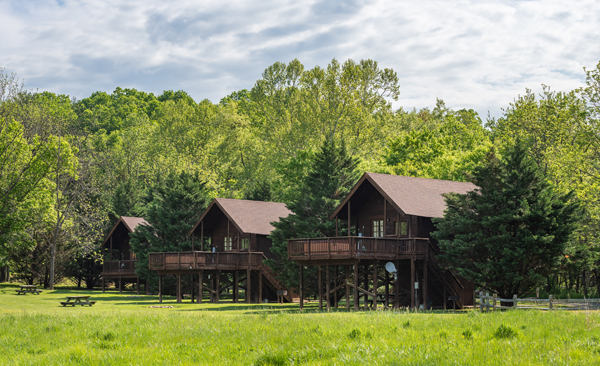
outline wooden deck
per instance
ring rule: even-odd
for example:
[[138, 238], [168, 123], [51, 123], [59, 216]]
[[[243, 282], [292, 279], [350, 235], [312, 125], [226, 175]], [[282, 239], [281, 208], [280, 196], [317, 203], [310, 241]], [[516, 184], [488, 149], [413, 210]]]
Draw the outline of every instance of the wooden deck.
[[151, 253], [149, 253], [149, 269], [161, 272], [194, 272], [200, 270], [229, 270], [258, 269], [262, 267], [265, 257], [262, 252], [215, 252], [196, 251], [192, 252]]
[[135, 272], [137, 260], [120, 260], [118, 261], [104, 261], [103, 268], [101, 276], [105, 278], [118, 277], [136, 277]]
[[288, 240], [288, 259], [296, 261], [309, 261], [313, 262], [322, 261], [349, 261], [372, 260], [421, 259], [426, 257], [434, 251], [431, 242], [426, 238], [384, 238], [362, 237], [332, 237], [330, 238], [292, 239]]

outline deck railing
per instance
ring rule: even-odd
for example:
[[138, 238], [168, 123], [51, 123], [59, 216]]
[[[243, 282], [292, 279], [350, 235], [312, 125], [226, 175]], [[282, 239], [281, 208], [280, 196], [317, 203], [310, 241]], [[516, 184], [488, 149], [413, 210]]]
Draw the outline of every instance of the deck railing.
[[149, 270], [183, 270], [206, 269], [230, 269], [252, 267], [261, 267], [264, 256], [262, 252], [211, 252], [196, 251], [192, 252], [149, 253]]
[[311, 238], [309, 239], [292, 239], [288, 240], [288, 257], [294, 259], [334, 259], [353, 258], [374, 259], [389, 258], [391, 259], [406, 255], [426, 255], [430, 249], [430, 241], [426, 238], [385, 238], [363, 237], [352, 236], [352, 237]]
[[103, 268], [102, 275], [131, 275], [135, 274], [135, 266], [138, 260], [120, 260], [116, 261], [103, 261]]

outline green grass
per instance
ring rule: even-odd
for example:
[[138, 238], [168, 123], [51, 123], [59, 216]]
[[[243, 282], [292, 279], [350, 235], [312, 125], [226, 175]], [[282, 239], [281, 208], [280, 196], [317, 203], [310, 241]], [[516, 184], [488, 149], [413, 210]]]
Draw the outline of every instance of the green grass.
[[[174, 308], [149, 308], [159, 304], [156, 296], [132, 297], [135, 293], [97, 292], [70, 290], [45, 291], [40, 295], [16, 295], [13, 287], [0, 285], [0, 365], [193, 365], [202, 364], [225, 365], [289, 365], [294, 364], [323, 365], [464, 365], [468, 364], [539, 365], [587, 365], [600, 363], [600, 312], [568, 312], [514, 311], [483, 314], [473, 311], [458, 313], [414, 313], [386, 311], [349, 313], [344, 312], [318, 313], [313, 304], [302, 314], [297, 304], [287, 305], [268, 304], [252, 305], [226, 303], [220, 304], [176, 304], [174, 298], [167, 298], [161, 305]], [[92, 307], [63, 307], [58, 304], [66, 295], [89, 294], [98, 302]]]

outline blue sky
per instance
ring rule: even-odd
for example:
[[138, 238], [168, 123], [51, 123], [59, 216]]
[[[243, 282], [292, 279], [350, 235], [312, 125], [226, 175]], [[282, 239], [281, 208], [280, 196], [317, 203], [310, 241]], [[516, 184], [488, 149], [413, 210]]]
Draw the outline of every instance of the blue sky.
[[585, 77], [583, 67], [594, 68], [600, 59], [600, 1], [358, 1], [203, 1], [105, 0], [34, 0], [28, 1], [0, 0], [0, 66], [24, 79], [27, 88], [52, 91], [82, 98], [98, 90], [110, 92], [118, 86], [134, 88], [159, 94], [164, 90], [185, 90], [198, 101], [206, 98], [215, 102], [232, 91], [251, 88], [266, 67], [277, 61], [288, 62], [296, 57], [308, 68], [318, 65], [325, 66], [333, 59], [374, 59], [383, 67], [394, 69], [398, 74], [401, 86], [400, 99], [393, 106], [408, 108], [434, 107], [436, 98], [442, 98], [450, 108], [473, 108], [482, 115], [500, 116], [503, 107], [528, 88], [539, 92], [543, 83], [555, 90], [570, 90], [583, 84]]

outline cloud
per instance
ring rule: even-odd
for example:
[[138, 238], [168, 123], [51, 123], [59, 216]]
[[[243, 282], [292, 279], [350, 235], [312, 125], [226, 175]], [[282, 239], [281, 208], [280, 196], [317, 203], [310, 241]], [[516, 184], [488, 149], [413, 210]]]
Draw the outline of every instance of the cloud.
[[566, 2], [558, 1], [394, 1], [388, 0], [356, 1], [265, 1], [199, 2], [187, 1], [161, 2], [152, 0], [108, 1], [40, 0], [32, 1], [0, 0], [0, 30], [5, 35], [0, 42], [0, 65], [24, 78], [27, 87], [67, 94], [82, 98], [98, 90], [111, 91], [118, 86], [135, 88], [159, 94], [164, 90], [184, 89], [197, 100], [207, 98], [215, 102], [232, 91], [251, 88], [266, 67], [277, 61], [288, 62], [296, 57], [308, 68], [318, 65], [325, 66], [333, 59], [375, 59], [382, 67], [393, 68], [398, 74], [401, 85], [401, 97], [394, 107], [417, 108], [434, 106], [436, 98], [444, 99], [450, 108], [471, 108], [486, 116], [489, 110], [494, 117], [527, 87], [540, 91], [542, 82], [557, 90], [570, 90], [584, 83], [583, 66], [594, 67], [600, 59], [600, 50], [596, 45], [600, 35], [600, 3], [593, 1]]

